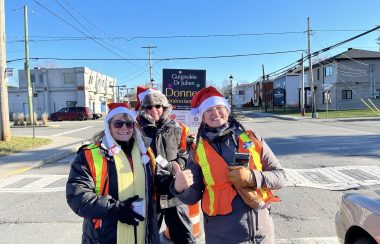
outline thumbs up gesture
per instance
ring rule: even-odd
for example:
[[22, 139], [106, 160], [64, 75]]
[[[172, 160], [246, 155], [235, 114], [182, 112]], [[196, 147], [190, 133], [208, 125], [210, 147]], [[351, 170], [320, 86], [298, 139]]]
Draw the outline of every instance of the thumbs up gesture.
[[187, 170], [182, 171], [178, 163], [174, 162], [176, 163], [173, 163], [173, 171], [175, 175], [175, 180], [174, 187], [176, 191], [176, 192], [180, 193], [182, 192], [194, 183], [193, 179], [193, 175], [191, 171], [187, 169]]

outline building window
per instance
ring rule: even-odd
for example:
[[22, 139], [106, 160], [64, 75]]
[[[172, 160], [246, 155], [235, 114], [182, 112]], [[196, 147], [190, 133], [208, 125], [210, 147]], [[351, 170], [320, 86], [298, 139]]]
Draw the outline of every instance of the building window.
[[317, 72], [317, 80], [320, 80], [320, 69], [318, 67]]
[[77, 101], [66, 101], [66, 106], [69, 107], [76, 107], [77, 103]]
[[376, 99], [380, 99], [380, 89], [376, 89], [375, 92], [374, 98]]
[[352, 99], [352, 90], [342, 90], [342, 99]]
[[63, 74], [64, 76], [64, 83], [67, 84], [74, 84], [76, 83], [76, 79], [74, 78], [76, 78], [74, 73], [67, 73]]
[[30, 73], [30, 77], [31, 83], [35, 83], [36, 81], [36, 76], [33, 72], [31, 75]]
[[239, 95], [244, 95], [244, 90], [239, 90]]
[[41, 83], [45, 82], [43, 80], [43, 74], [39, 74], [39, 82]]
[[332, 74], [332, 65], [328, 65], [330, 66], [325, 67], [325, 77], [333, 75]]

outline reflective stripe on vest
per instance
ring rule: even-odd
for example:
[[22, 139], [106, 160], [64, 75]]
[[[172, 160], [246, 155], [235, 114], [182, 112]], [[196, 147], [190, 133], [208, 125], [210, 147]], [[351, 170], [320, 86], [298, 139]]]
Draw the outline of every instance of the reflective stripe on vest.
[[200, 140], [200, 141], [197, 148], [196, 153], [199, 159], [199, 164], [202, 170], [203, 175], [205, 184], [209, 197], [209, 204], [208, 208], [209, 210], [208, 215], [212, 216], [214, 212], [215, 195], [213, 190], [211, 186], [216, 184], [215, 183], [215, 182], [212, 176], [212, 175], [209, 163], [208, 163], [205, 151], [202, 140]]
[[[219, 155], [207, 141], [201, 139], [196, 149], [195, 160], [200, 166], [202, 170], [204, 183], [206, 188], [202, 198], [202, 208], [204, 212], [210, 216], [221, 215], [230, 213], [232, 210], [231, 202], [236, 195], [236, 191], [232, 186], [227, 177], [228, 169], [227, 164], [223, 158]], [[262, 143], [253, 136], [252, 132], [248, 131], [239, 135], [239, 152], [243, 152], [250, 153], [251, 157], [250, 156], [249, 168], [252, 170], [256, 169], [257, 170], [262, 171], [261, 157], [262, 151]], [[257, 194], [262, 197], [265, 203], [279, 201], [279, 198], [273, 195], [270, 190], [262, 189], [256, 189]], [[231, 194], [231, 189], [235, 194]], [[219, 200], [223, 198], [223, 202]]]
[[[262, 172], [261, 153], [262, 155], [262, 143], [258, 140], [256, 138], [251, 131], [247, 131], [242, 133], [239, 137], [239, 148], [240, 148], [242, 152], [249, 152], [251, 156], [249, 164], [249, 168], [252, 170], [257, 170], [261, 172]], [[263, 200], [266, 204], [271, 201], [274, 202], [279, 201], [279, 199], [273, 195], [271, 191], [263, 188], [255, 190], [259, 196], [263, 198]]]
[[212, 147], [208, 142], [204, 140], [200, 140], [197, 147], [195, 157], [195, 162], [198, 162], [201, 168], [206, 189], [205, 190], [202, 196], [202, 208], [205, 213], [210, 216], [221, 215], [229, 214], [232, 210], [232, 206], [231, 202], [237, 194], [228, 178], [228, 169], [227, 165], [222, 157], [218, 154], [215, 151]]
[[153, 194], [154, 199], [156, 202], [156, 192], [155, 175], [156, 166], [155, 163], [155, 156], [153, 151], [150, 147], [147, 149], [147, 153], [150, 159], [151, 163], [152, 172], [153, 176], [152, 179], [153, 177], [153, 189], [154, 187]]
[[[95, 186], [95, 191], [96, 195], [108, 195], [109, 185], [107, 182], [108, 180], [108, 171], [107, 166], [108, 166], [106, 158], [100, 154], [99, 145], [97, 144], [89, 144], [84, 151], [85, 157], [89, 167]], [[97, 229], [101, 227], [102, 221], [101, 219], [93, 219], [94, 228]]]
[[186, 150], [187, 148], [186, 141], [189, 131], [188, 127], [186, 127], [183, 123], [179, 122], [179, 124], [181, 128], [181, 139], [179, 148], [183, 150]]

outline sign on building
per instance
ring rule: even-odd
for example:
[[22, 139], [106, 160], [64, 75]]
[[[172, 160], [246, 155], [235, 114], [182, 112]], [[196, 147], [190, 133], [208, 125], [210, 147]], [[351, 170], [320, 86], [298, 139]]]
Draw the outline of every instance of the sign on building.
[[6, 77], [13, 77], [14, 75], [14, 69], [12, 68], [6, 68], [5, 73], [6, 71]]
[[206, 70], [173, 69], [163, 69], [163, 92], [167, 97], [170, 103], [173, 107], [173, 114], [176, 114], [178, 120], [184, 123], [189, 126], [198, 126], [200, 122], [200, 118], [189, 116], [189, 112], [191, 108], [191, 100], [195, 93], [201, 89], [205, 87], [206, 81]]

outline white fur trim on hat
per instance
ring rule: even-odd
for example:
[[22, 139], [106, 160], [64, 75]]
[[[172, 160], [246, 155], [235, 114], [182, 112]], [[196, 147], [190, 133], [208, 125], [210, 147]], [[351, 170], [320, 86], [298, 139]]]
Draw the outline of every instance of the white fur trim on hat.
[[159, 91], [152, 89], [149, 89], [145, 90], [145, 91], [138, 94], [138, 97], [141, 103], [142, 103], [146, 95], [156, 92], [160, 93]]
[[[108, 153], [111, 157], [112, 156], [120, 152], [122, 148], [118, 145], [116, 143], [110, 132], [109, 123], [109, 122], [114, 115], [119, 114], [127, 114], [136, 124], [136, 116], [135, 112], [125, 107], [117, 107], [109, 112], [105, 118], [104, 122], [105, 128], [105, 137], [108, 148]], [[147, 150], [141, 136], [141, 134], [137, 128], [134, 128], [134, 136], [135, 140], [137, 140], [140, 152], [142, 155], [142, 160], [145, 165], [148, 161], [144, 155], [146, 156]], [[149, 158], [148, 156], [148, 160], [149, 162]]]
[[202, 117], [204, 112], [210, 108], [219, 105], [224, 105], [230, 114], [230, 106], [228, 102], [224, 97], [218, 96], [213, 96], [206, 99], [200, 104], [198, 108], [195, 108], [191, 109], [190, 113], [193, 115], [198, 115], [201, 117]]

